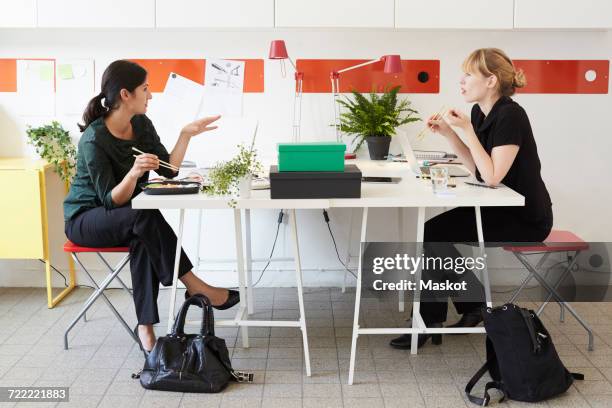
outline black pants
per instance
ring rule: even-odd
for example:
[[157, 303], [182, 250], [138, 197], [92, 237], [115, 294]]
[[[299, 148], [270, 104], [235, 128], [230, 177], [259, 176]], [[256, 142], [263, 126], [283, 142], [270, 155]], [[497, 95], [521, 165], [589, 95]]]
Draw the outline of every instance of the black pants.
[[[483, 306], [485, 297], [483, 286], [472, 271], [468, 270], [461, 274], [439, 268], [435, 269], [423, 269], [422, 279], [442, 282], [447, 279], [452, 282], [466, 281], [467, 291], [458, 291], [442, 292], [425, 290], [421, 292], [422, 300], [420, 306], [420, 312], [423, 319], [426, 324], [446, 322], [448, 297], [450, 296], [458, 313], [463, 314]], [[427, 257], [436, 257], [457, 259], [463, 257], [456, 247], [455, 243], [478, 243], [475, 213], [475, 209], [471, 207], [459, 207], [441, 214], [425, 222], [424, 237], [424, 252]], [[520, 218], [512, 208], [496, 207], [481, 207], [481, 214], [484, 240], [488, 248], [514, 242], [542, 242], [548, 235], [552, 227], [552, 210], [543, 222], [529, 223]]]
[[[158, 210], [148, 210], [132, 209], [129, 205], [109, 210], [100, 207], [84, 211], [65, 223], [65, 233], [69, 240], [78, 245], [92, 247], [129, 246], [131, 274], [135, 307], [139, 324], [154, 324], [159, 322], [157, 300], [160, 283], [166, 286], [172, 285], [177, 240], [176, 235]], [[182, 250], [179, 266], [179, 277], [192, 270], [192, 263]]]

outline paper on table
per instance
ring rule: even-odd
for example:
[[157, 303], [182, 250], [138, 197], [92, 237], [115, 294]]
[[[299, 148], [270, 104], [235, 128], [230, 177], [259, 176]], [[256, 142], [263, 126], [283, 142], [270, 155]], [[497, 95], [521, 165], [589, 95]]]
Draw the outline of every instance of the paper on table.
[[237, 61], [218, 59], [207, 59], [206, 64], [206, 73], [205, 90], [204, 95], [199, 113], [199, 116], [207, 116], [219, 114], [223, 116], [242, 116], [242, 104], [245, 61]]
[[55, 116], [55, 84], [53, 78], [53, 74], [55, 67], [55, 62], [52, 60], [17, 60], [17, 111], [20, 116]]
[[56, 101], [57, 115], [81, 115], [85, 109], [88, 102], [94, 96], [95, 92], [94, 88], [95, 84], [94, 79], [94, 60], [80, 59], [76, 60], [57, 60], [57, 67], [56, 80], [57, 86]]

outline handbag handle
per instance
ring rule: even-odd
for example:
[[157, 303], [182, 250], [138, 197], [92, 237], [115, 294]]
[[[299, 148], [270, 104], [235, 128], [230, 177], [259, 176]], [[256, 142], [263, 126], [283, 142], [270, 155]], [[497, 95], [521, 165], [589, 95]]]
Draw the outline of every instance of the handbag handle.
[[201, 336], [214, 335], [214, 317], [211, 304], [208, 298], [201, 294], [195, 294], [186, 300], [181, 307], [174, 324], [171, 335], [176, 336], [180, 336], [184, 335], [184, 328], [187, 311], [191, 305], [199, 305], [202, 309], [202, 319], [200, 331]]

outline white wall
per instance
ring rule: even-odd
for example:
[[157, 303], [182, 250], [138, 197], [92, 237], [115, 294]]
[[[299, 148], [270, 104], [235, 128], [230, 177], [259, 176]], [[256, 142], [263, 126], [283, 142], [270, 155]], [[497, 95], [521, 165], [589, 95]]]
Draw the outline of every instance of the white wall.
[[[256, 30], [250, 31], [162, 30], [0, 30], [0, 58], [50, 57], [91, 58], [96, 60], [97, 77], [111, 60], [122, 58], [200, 58], [221, 57], [266, 58], [270, 40], [284, 38], [293, 58], [371, 58], [390, 53], [399, 53], [404, 58], [441, 60], [441, 93], [432, 95], [418, 94], [409, 95], [415, 108], [424, 116], [437, 110], [443, 104], [456, 106], [468, 111], [458, 92], [461, 60], [474, 48], [490, 46], [500, 47], [516, 59], [609, 59], [612, 54], [612, 38], [609, 32], [407, 31], [369, 30]], [[572, 229], [587, 240], [612, 240], [612, 221], [609, 212], [612, 196], [608, 178], [612, 171], [610, 153], [612, 124], [607, 119], [612, 109], [612, 96], [608, 95], [519, 95], [515, 98], [528, 112], [538, 144], [544, 179], [552, 196], [556, 228]], [[291, 75], [282, 79], [277, 61], [266, 61], [265, 94], [244, 94], [244, 111], [246, 116], [259, 118], [258, 146], [267, 162], [273, 161], [275, 143], [290, 138], [293, 83]], [[300, 239], [307, 284], [337, 283], [342, 276], [320, 211], [301, 211], [299, 215]], [[330, 94], [306, 94], [303, 101], [302, 136], [304, 140], [333, 140], [333, 133], [328, 125], [332, 120]], [[234, 250], [230, 211], [217, 211], [205, 216], [202, 256], [231, 258]], [[31, 154], [31, 149], [25, 145], [24, 121], [13, 113], [13, 95], [0, 94], [0, 156]], [[0, 285], [44, 285], [42, 269], [32, 261], [0, 261]], [[256, 258], [268, 257], [275, 229], [276, 211], [255, 211], [253, 222], [253, 253]], [[393, 212], [374, 211], [370, 221], [370, 240], [393, 240], [397, 238], [397, 220]], [[342, 254], [347, 244], [349, 211], [331, 211], [332, 223]], [[276, 256], [292, 256], [287, 224], [281, 227]], [[293, 282], [292, 273], [277, 273], [275, 269], [291, 265], [274, 265], [264, 281]], [[60, 248], [64, 238], [61, 234], [52, 238], [56, 263], [65, 270], [64, 258]], [[415, 143], [417, 148], [445, 148], [444, 140], [431, 135], [421, 143]], [[195, 218], [190, 218], [185, 246], [193, 254], [195, 250]], [[202, 149], [203, 142], [193, 140], [191, 157], [202, 161], [211, 160]], [[77, 136], [75, 122], [80, 118], [60, 118]], [[234, 277], [232, 273], [214, 274], [218, 283]], [[412, 235], [413, 216], [407, 220], [408, 238]], [[228, 263], [209, 267], [220, 269], [233, 268]], [[352, 237], [353, 247], [357, 248], [357, 226]], [[420, 124], [409, 129], [412, 136], [420, 130]], [[318, 268], [335, 270], [322, 272]]]

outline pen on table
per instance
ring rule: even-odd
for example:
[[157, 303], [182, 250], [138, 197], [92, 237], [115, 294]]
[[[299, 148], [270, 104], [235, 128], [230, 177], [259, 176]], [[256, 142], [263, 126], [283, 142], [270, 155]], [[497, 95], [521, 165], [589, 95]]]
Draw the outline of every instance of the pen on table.
[[497, 189], [497, 187], [493, 186], [489, 186], [484, 184], [480, 184], [466, 181], [465, 184], [478, 187], [488, 188], [493, 189]]

